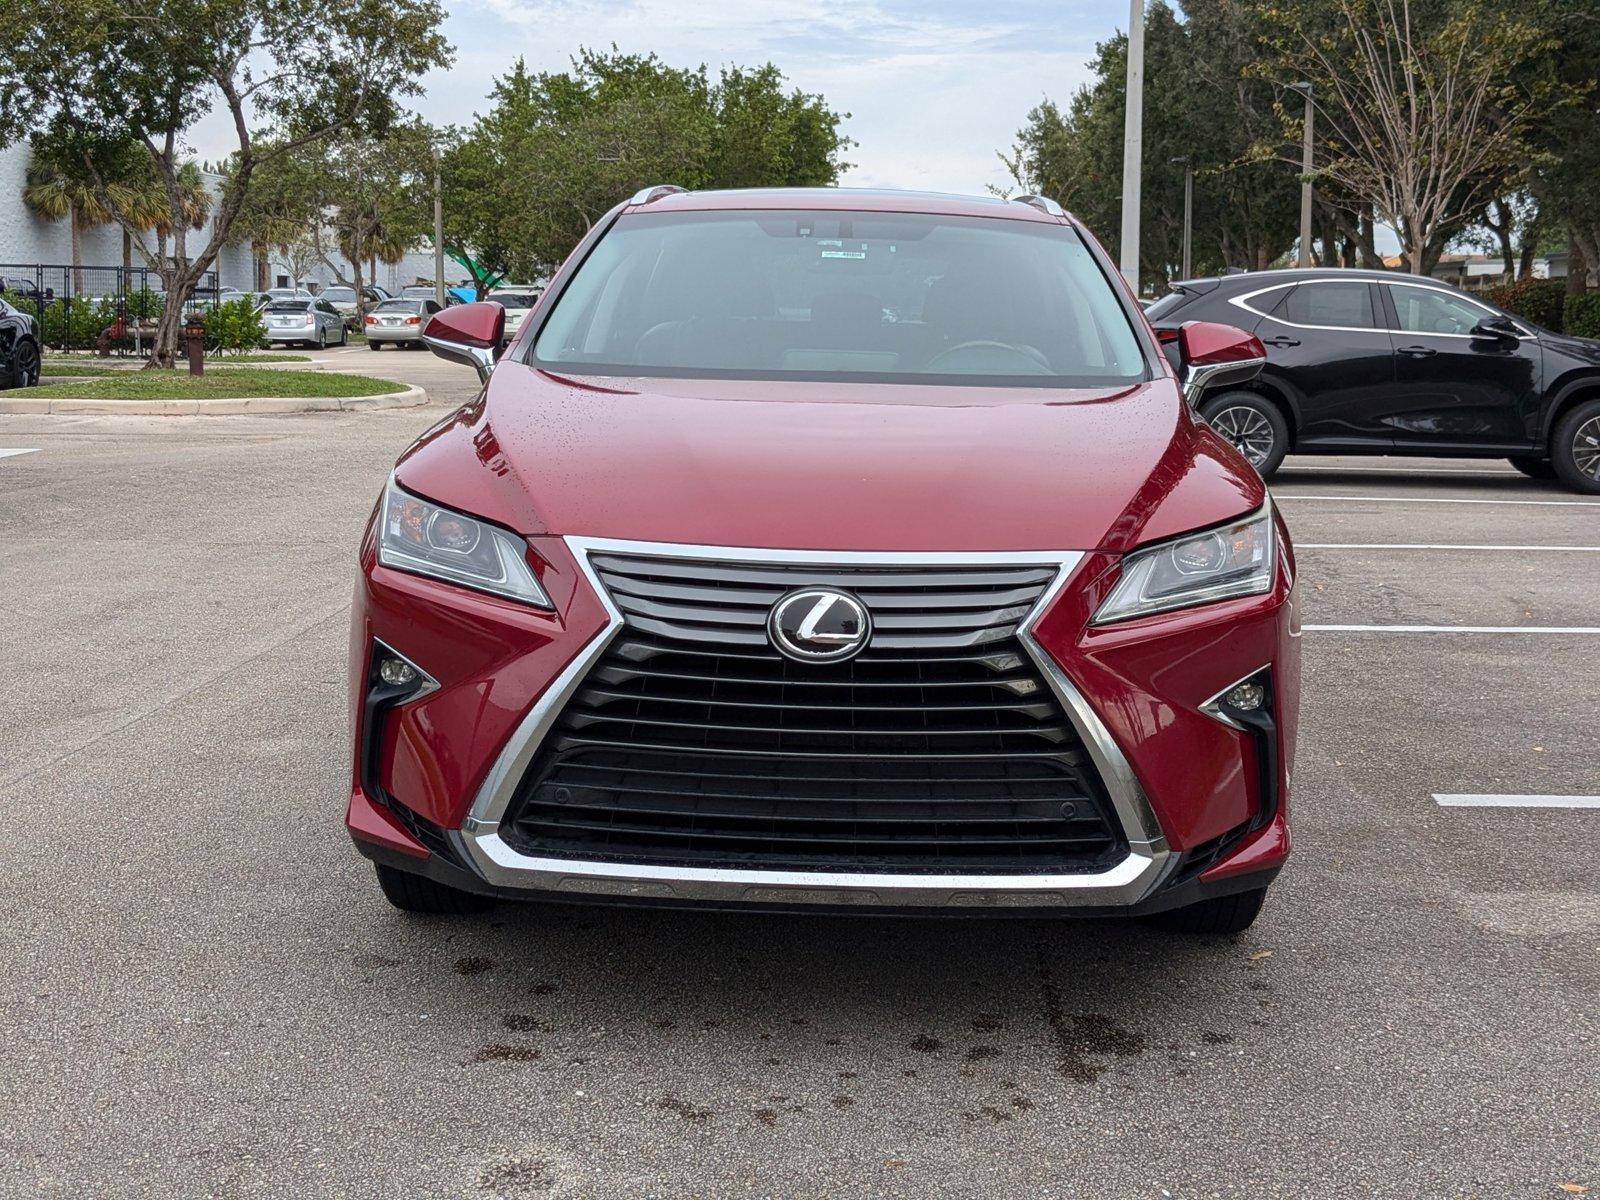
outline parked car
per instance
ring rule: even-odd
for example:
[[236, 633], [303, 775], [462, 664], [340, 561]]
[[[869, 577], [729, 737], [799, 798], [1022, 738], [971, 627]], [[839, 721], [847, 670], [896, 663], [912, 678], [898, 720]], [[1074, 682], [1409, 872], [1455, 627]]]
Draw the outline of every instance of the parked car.
[[266, 342], [276, 345], [299, 343], [324, 348], [330, 344], [342, 346], [348, 343], [348, 334], [342, 317], [334, 307], [325, 300], [311, 299], [307, 300], [277, 300], [267, 304], [262, 313]]
[[1397, 273], [1326, 269], [1264, 272], [1182, 282], [1146, 313], [1175, 357], [1177, 331], [1189, 320], [1225, 321], [1259, 334], [1269, 361], [1255, 381], [1206, 397], [1200, 411], [1268, 477], [1288, 453], [1378, 454], [1505, 458], [1534, 479], [1556, 479], [1581, 492], [1600, 493], [1600, 342], [1553, 333], [1463, 291], [1427, 278]]
[[41, 376], [42, 346], [38, 322], [32, 315], [21, 311], [0, 298], [0, 388], [22, 388], [38, 385]]
[[54, 299], [54, 289], [47, 287], [41, 292], [35, 279], [19, 276], [0, 276], [0, 294], [13, 302], [26, 301], [41, 307]]
[[365, 317], [365, 333], [369, 349], [376, 351], [388, 344], [399, 348], [414, 348], [422, 346], [422, 328], [427, 319], [441, 310], [441, 306], [431, 298], [399, 298], [384, 301]]
[[[340, 313], [348, 329], [355, 330], [359, 328], [360, 315], [356, 301], [356, 291], [352, 286], [336, 285], [323, 290], [320, 298], [329, 302]], [[392, 296], [382, 287], [363, 285], [362, 292], [368, 312]]]
[[[1291, 542], [1259, 476], [1193, 409], [1111, 261], [1085, 228], [1053, 203], [814, 188], [687, 193], [655, 187], [605, 215], [573, 253], [516, 344], [497, 361], [506, 309], [489, 301], [438, 312], [423, 331], [431, 349], [477, 368], [487, 390], [401, 455], [365, 534], [352, 618], [353, 781], [346, 823], [391, 903], [410, 911], [464, 912], [507, 897], [836, 910], [1154, 914], [1181, 928], [1218, 934], [1248, 926], [1288, 852], [1286, 813], [1300, 683]], [[1199, 323], [1179, 334], [1189, 392], [1245, 381], [1264, 359], [1251, 334]]]
[[508, 342], [515, 336], [542, 293], [536, 290], [510, 289], [490, 293], [485, 299], [501, 304], [506, 310], [505, 325], [505, 337]]

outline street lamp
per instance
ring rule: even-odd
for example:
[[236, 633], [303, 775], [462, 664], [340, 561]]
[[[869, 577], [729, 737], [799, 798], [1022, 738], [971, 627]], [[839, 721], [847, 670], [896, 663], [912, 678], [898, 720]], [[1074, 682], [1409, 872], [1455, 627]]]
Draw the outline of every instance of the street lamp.
[[1186, 280], [1192, 276], [1193, 181], [1194, 171], [1189, 156], [1177, 156], [1170, 159], [1171, 165], [1183, 165], [1185, 178], [1181, 277]]
[[1144, 66], [1144, 0], [1130, 0], [1126, 86], [1120, 269], [1137, 296], [1139, 289], [1139, 260], [1142, 151], [1142, 101]]
[[1302, 169], [1299, 266], [1304, 269], [1312, 266], [1311, 248], [1313, 187], [1312, 183], [1314, 124], [1313, 85], [1307, 80], [1288, 85], [1289, 90], [1303, 94], [1305, 103]]

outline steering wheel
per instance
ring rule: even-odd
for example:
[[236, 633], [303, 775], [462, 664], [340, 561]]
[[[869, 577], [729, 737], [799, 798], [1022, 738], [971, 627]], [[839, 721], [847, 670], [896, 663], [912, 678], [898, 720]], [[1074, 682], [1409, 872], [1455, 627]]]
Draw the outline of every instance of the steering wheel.
[[[1035, 375], [1047, 375], [1052, 373], [1049, 361], [1034, 347], [1015, 345], [994, 340], [975, 339], [956, 344], [941, 351], [928, 361], [923, 368], [924, 373], [940, 373], [938, 369], [940, 365], [966, 351], [976, 350], [998, 351], [1016, 361], [1025, 368], [1017, 373]], [[991, 373], [1007, 373], [1002, 370]]]

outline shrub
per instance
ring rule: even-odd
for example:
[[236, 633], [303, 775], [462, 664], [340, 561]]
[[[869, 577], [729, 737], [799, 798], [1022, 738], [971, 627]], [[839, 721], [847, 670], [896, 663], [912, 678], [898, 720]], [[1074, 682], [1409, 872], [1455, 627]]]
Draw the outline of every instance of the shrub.
[[1576, 336], [1600, 339], [1600, 291], [1567, 297], [1563, 314], [1563, 331]]
[[1566, 298], [1566, 286], [1564, 281], [1526, 278], [1509, 285], [1499, 285], [1484, 289], [1484, 297], [1508, 311], [1533, 323], [1554, 330], [1562, 329], [1563, 308]]
[[258, 348], [264, 336], [265, 330], [261, 317], [249, 299], [239, 299], [222, 302], [212, 307], [206, 314], [207, 349], [217, 353], [228, 352], [240, 353]]
[[93, 347], [100, 332], [115, 319], [115, 303], [108, 299], [91, 300], [60, 298], [45, 304], [42, 311], [33, 301], [18, 300], [15, 307], [34, 316], [38, 323], [41, 337], [45, 345], [54, 349], [84, 349]]

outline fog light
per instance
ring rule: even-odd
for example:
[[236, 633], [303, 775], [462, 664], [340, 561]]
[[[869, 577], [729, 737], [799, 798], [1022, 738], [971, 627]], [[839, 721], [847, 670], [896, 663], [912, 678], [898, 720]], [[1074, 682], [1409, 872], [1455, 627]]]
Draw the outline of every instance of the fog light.
[[1248, 681], [1236, 685], [1225, 693], [1222, 699], [1223, 706], [1240, 711], [1254, 711], [1261, 708], [1266, 698], [1266, 689], [1261, 683]]
[[379, 666], [379, 677], [386, 684], [393, 686], [408, 686], [417, 680], [419, 673], [411, 664], [401, 659], [391, 657], [383, 659]]

